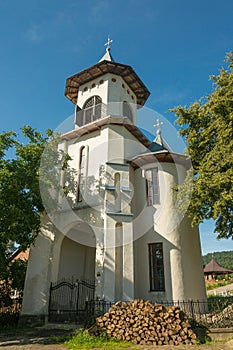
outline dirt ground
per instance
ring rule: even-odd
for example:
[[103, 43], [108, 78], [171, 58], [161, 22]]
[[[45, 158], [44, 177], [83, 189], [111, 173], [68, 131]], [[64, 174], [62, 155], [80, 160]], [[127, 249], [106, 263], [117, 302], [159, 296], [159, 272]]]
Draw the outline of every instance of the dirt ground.
[[[2, 333], [0, 335], [0, 346], [5, 350], [68, 350], [60, 342], [60, 344], [56, 341], [56, 337], [65, 336], [70, 334], [72, 332], [70, 330], [58, 329], [34, 329], [28, 330], [21, 330], [14, 333], [10, 333], [6, 334]], [[209, 345], [198, 345], [190, 346], [192, 345], [176, 346], [143, 346], [137, 347], [141, 350], [233, 350], [233, 340], [226, 343], [216, 343]]]

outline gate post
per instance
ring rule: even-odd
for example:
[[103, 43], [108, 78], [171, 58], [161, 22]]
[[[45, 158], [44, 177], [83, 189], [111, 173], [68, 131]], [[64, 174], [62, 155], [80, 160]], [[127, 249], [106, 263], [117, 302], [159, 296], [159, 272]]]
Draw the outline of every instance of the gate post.
[[80, 293], [80, 289], [79, 291], [80, 285], [80, 280], [77, 280], [75, 283], [76, 286], [77, 284], [77, 298], [76, 305], [75, 320], [75, 324], [77, 324], [78, 314], [79, 299]]
[[51, 301], [52, 287], [52, 281], [50, 284], [49, 293], [49, 297], [48, 312], [48, 323], [50, 320], [50, 311]]

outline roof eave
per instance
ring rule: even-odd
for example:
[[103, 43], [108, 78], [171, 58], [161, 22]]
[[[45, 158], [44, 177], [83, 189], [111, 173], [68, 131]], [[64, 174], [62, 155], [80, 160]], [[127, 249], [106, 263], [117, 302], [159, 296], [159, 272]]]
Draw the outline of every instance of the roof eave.
[[149, 91], [136, 73], [131, 66], [126, 65], [120, 63], [104, 60], [66, 79], [65, 96], [75, 104], [77, 101], [77, 97], [79, 86], [88, 82], [105, 74], [110, 73], [115, 74], [121, 76], [128, 85], [130, 87], [137, 97], [137, 101], [138, 105], [143, 106], [150, 95]]

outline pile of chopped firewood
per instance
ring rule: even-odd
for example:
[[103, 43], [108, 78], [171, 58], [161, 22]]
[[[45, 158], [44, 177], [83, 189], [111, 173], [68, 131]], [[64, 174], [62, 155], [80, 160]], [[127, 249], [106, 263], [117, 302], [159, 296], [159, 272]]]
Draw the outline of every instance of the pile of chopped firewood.
[[172, 306], [166, 307], [156, 304], [152, 304], [148, 301], [138, 300], [127, 302], [118, 302], [111, 307], [107, 313], [96, 319], [96, 323], [88, 330], [89, 334], [99, 335], [105, 333], [106, 333], [108, 337], [113, 337], [119, 340], [129, 341], [135, 344], [146, 345], [169, 345], [192, 344], [196, 343], [196, 336], [191, 327], [183, 311], [178, 307]]

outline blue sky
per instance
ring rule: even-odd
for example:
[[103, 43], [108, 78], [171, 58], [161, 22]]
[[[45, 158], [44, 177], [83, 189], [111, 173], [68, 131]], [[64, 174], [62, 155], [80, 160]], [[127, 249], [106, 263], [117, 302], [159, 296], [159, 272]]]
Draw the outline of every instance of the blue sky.
[[[111, 53], [115, 60], [132, 66], [151, 92], [146, 106], [163, 115], [172, 123], [175, 117], [166, 111], [176, 105], [185, 105], [211, 92], [210, 74], [218, 74], [218, 69], [224, 65], [225, 53], [232, 50], [233, 32], [233, 0], [175, 0], [112, 0], [98, 1], [88, 0], [84, 1], [74, 0], [0, 0], [0, 66], [1, 88], [0, 100], [1, 106], [1, 131], [18, 130], [22, 125], [29, 124], [41, 131], [49, 128], [54, 129], [73, 113], [74, 108], [71, 102], [64, 97], [65, 78], [97, 62], [104, 53], [104, 44], [109, 33], [113, 41]], [[233, 241], [216, 241], [211, 222], [201, 225], [203, 253], [222, 250], [233, 250]]]

